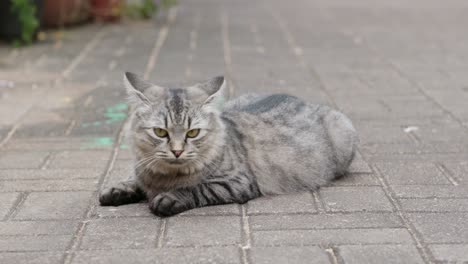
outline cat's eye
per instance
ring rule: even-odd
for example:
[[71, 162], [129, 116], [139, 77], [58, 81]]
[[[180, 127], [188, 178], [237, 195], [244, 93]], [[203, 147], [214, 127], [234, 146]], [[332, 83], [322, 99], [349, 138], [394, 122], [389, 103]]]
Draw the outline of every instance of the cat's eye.
[[156, 135], [157, 136], [163, 138], [168, 136], [168, 132], [166, 130], [159, 128], [154, 128], [154, 132]]
[[200, 131], [200, 129], [191, 129], [193, 130], [189, 130], [186, 135], [187, 135], [188, 138], [193, 138], [197, 137]]

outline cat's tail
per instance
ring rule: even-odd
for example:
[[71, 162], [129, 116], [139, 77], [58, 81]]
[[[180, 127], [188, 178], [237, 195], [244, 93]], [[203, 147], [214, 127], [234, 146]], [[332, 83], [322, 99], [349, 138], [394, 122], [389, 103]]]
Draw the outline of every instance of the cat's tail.
[[354, 158], [356, 153], [359, 140], [357, 133], [352, 123], [349, 118], [342, 113], [335, 110], [331, 110], [324, 118], [325, 124], [327, 127], [327, 131], [332, 142], [334, 150], [335, 159], [337, 163], [336, 170], [336, 176], [343, 176], [347, 171], [350, 165]]

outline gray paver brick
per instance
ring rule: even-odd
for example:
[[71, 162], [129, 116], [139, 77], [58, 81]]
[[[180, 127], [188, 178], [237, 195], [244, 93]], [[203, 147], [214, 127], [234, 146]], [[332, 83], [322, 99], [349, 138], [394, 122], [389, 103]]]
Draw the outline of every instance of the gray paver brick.
[[386, 263], [400, 264], [398, 263], [418, 264], [425, 263], [419, 254], [419, 253], [415, 247], [410, 245], [351, 245], [347, 246], [339, 246], [339, 252], [345, 262], [351, 264], [366, 264], [377, 263], [383, 261]]
[[89, 150], [87, 151], [66, 151], [56, 154], [50, 163], [50, 168], [99, 168], [103, 169], [107, 164], [110, 157], [110, 151], [93, 151]]
[[432, 163], [409, 162], [405, 162], [397, 163], [391, 162], [393, 163], [379, 163], [376, 165], [382, 172], [382, 173], [387, 179], [389, 183], [394, 185], [417, 184], [427, 185], [428, 184], [451, 184], [448, 180], [440, 170]]
[[0, 219], [4, 218], [9, 212], [13, 206], [15, 202], [18, 198], [20, 194], [18, 193], [0, 193]]
[[46, 251], [61, 250], [65, 250], [71, 239], [73, 235], [56, 235], [52, 236], [5, 236], [7, 237], [0, 236], [0, 251]]
[[311, 262], [319, 264], [331, 263], [324, 249], [317, 247], [311, 246], [313, 247], [284, 247], [278, 248], [274, 247], [266, 248], [260, 248], [256, 247], [251, 249], [251, 257], [254, 263], [262, 264], [279, 263], [277, 264], [286, 263], [295, 264], [306, 263]]
[[406, 229], [392, 228], [394, 229], [383, 228], [378, 229], [334, 229], [312, 230], [287, 230], [265, 231], [257, 231], [253, 232], [253, 243], [255, 246], [292, 245], [317, 245], [340, 244], [377, 244], [381, 243], [392, 244], [409, 244], [413, 243], [411, 236]]
[[5, 180], [32, 180], [55, 179], [75, 179], [80, 178], [93, 179], [97, 179], [103, 173], [99, 170], [95, 169], [80, 168], [78, 169], [49, 169], [45, 170], [41, 169], [6, 169], [0, 170], [0, 179]]
[[283, 215], [279, 216], [275, 215], [260, 215], [250, 216], [250, 224], [253, 230], [270, 230], [305, 229], [312, 229], [355, 228], [369, 228], [402, 227], [402, 223], [396, 215], [389, 213], [361, 213], [345, 214], [336, 213], [332, 214], [300, 215]]
[[50, 154], [47, 152], [38, 152], [31, 151], [27, 152], [4, 152], [0, 154], [0, 168], [4, 169], [7, 168], [38, 168], [42, 165], [46, 158]]
[[231, 245], [240, 243], [241, 233], [241, 223], [240, 218], [235, 217], [215, 216], [194, 216], [192, 217], [175, 217], [168, 219], [166, 239], [164, 244], [168, 246], [178, 246], [215, 245]]
[[270, 214], [283, 213], [312, 213], [316, 212], [316, 209], [311, 193], [304, 193], [285, 195], [279, 195], [275, 196], [263, 197], [252, 200], [247, 203], [247, 209], [249, 214], [270, 213]]
[[61, 263], [63, 253], [55, 252], [26, 252], [28, 253], [23, 252], [19, 253], [20, 252], [2, 252], [0, 255], [0, 263], [13, 263], [36, 264], [42, 264], [46, 263], [50, 264]]
[[34, 219], [77, 219], [82, 217], [89, 203], [90, 199], [95, 199], [90, 192], [74, 192], [69, 191], [65, 192], [37, 192], [29, 194], [23, 204], [18, 209], [18, 211], [14, 218], [19, 220]]
[[429, 247], [434, 256], [435, 259], [439, 261], [450, 262], [467, 262], [468, 260], [468, 244], [449, 244], [443, 245], [430, 245]]
[[397, 185], [392, 187], [398, 197], [405, 198], [457, 198], [461, 197], [468, 198], [468, 189], [464, 186], [452, 186], [448, 185], [446, 186], [436, 185], [430, 186], [432, 185], [422, 185], [402, 186]]
[[331, 184], [333, 186], [378, 186], [381, 184], [380, 183], [374, 174], [368, 173], [351, 173], [347, 175], [338, 179]]
[[160, 220], [153, 218], [117, 218], [113, 219], [100, 219], [91, 221], [87, 224], [86, 229], [80, 248], [83, 249], [110, 249], [133, 248], [149, 248], [154, 247], [159, 228]]
[[404, 211], [415, 212], [468, 212], [468, 199], [460, 199], [442, 198], [444, 199], [436, 198], [430, 199], [400, 199], [400, 202]]
[[222, 247], [218, 248], [210, 247], [201, 249], [197, 248], [169, 248], [145, 250], [138, 249], [136, 250], [100, 251], [82, 251], [78, 252], [72, 263], [77, 264], [81, 263], [85, 264], [90, 263], [102, 264], [127, 263], [149, 263], [153, 264], [164, 263], [217, 263], [234, 264], [241, 263], [240, 260], [239, 251], [237, 247]]
[[6, 222], [0, 222], [0, 235], [58, 235], [66, 235], [74, 233], [78, 225], [78, 221], [10, 221]]
[[416, 228], [422, 235], [425, 242], [430, 243], [459, 243], [468, 242], [468, 223], [466, 220], [468, 216], [468, 213], [456, 212], [458, 213], [413, 213], [409, 214], [410, 221], [414, 224]]
[[329, 211], [338, 212], [368, 211], [392, 211], [393, 207], [381, 187], [329, 187], [320, 189], [320, 195], [324, 202], [325, 206]]
[[17, 192], [26, 191], [77, 191], [88, 190], [92, 191], [96, 189], [98, 181], [97, 179], [80, 179], [60, 180], [54, 179], [56, 180], [27, 180], [5, 181], [0, 181], [0, 192], [11, 191], [19, 191]]

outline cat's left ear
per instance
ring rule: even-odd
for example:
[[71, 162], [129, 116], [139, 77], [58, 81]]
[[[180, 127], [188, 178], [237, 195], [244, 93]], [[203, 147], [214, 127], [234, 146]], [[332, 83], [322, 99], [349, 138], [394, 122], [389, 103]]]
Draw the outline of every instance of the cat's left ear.
[[222, 110], [224, 103], [227, 99], [228, 93], [227, 95], [226, 81], [223, 76], [217, 76], [204, 83], [198, 85], [198, 87], [205, 91], [209, 95], [207, 99], [204, 101], [203, 106], [204, 108], [209, 109], [218, 110], [218, 111]]

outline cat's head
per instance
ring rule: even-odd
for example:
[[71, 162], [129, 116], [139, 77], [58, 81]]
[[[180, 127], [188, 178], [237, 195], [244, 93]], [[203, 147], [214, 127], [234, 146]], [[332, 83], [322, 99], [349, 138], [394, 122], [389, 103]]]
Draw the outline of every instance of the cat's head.
[[224, 77], [216, 77], [208, 81], [184, 88], [171, 89], [150, 83], [135, 74], [127, 72], [123, 75], [130, 103], [134, 109], [135, 113], [132, 123], [131, 134], [134, 150], [137, 156], [138, 166], [148, 168], [154, 171], [166, 171], [183, 169], [189, 171], [199, 170], [211, 164], [218, 155], [224, 143], [224, 127], [220, 117], [226, 96], [226, 86]]

